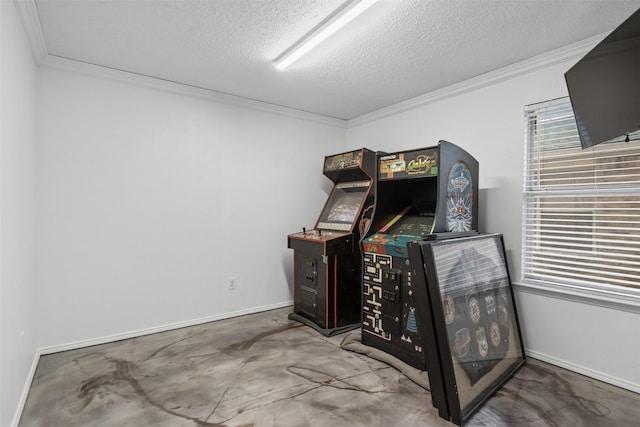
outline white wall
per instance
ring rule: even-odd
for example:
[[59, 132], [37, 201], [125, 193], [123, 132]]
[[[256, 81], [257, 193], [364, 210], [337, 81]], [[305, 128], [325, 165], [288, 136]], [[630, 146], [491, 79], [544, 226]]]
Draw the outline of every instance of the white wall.
[[[40, 102], [45, 113], [38, 126], [39, 144], [37, 226], [38, 243], [37, 258], [39, 344], [48, 352], [184, 324], [288, 305], [291, 301], [292, 251], [287, 248], [287, 234], [313, 225], [331, 187], [321, 172], [324, 155], [345, 151], [345, 124], [308, 120], [213, 101], [46, 67], [41, 72]], [[237, 278], [237, 289], [231, 292], [226, 287], [230, 277]]]
[[36, 102], [36, 69], [29, 46], [13, 3], [2, 0], [0, 4], [0, 165], [0, 426], [7, 426], [11, 424], [31, 375], [37, 348], [35, 312], [34, 233], [34, 182]]
[[[442, 94], [422, 97], [422, 103], [414, 101], [410, 107], [398, 106], [398, 113], [391, 109], [351, 121], [348, 130], [348, 148], [363, 146], [390, 152], [435, 145], [441, 138], [455, 143], [469, 151], [480, 163], [479, 229], [483, 232], [499, 232], [504, 234], [508, 261], [513, 281], [519, 283], [521, 272], [520, 264], [524, 123], [524, 105], [568, 95], [563, 74], [578, 58], [573, 50], [568, 49], [564, 61], [557, 51], [473, 80], [449, 89], [450, 97]], [[640, 323], [640, 302], [625, 306], [599, 302], [597, 298], [580, 298], [556, 294], [518, 286], [517, 296], [526, 349], [530, 355], [627, 388], [640, 393], [640, 370], [638, 364], [640, 337], [632, 328]]]

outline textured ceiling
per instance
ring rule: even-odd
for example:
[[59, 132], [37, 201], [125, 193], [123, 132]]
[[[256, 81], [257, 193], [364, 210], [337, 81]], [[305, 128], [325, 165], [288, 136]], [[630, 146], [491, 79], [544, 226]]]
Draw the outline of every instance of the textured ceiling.
[[133, 0], [34, 0], [48, 55], [79, 61], [346, 120], [380, 109], [584, 39], [611, 31], [640, 7], [640, 1], [598, 0], [555, 1], [551, 0], [382, 0], [330, 39], [284, 71], [277, 71], [271, 61], [340, 6], [344, 0]]

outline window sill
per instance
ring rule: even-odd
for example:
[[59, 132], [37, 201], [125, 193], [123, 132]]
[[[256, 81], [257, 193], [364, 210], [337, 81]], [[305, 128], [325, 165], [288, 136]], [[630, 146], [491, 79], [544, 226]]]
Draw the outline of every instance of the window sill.
[[621, 291], [617, 288], [612, 289], [598, 288], [589, 288], [580, 286], [566, 285], [562, 285], [539, 281], [533, 281], [529, 280], [522, 283], [513, 283], [516, 290], [520, 292], [561, 299], [574, 302], [593, 305], [606, 308], [631, 312], [640, 314], [640, 290], [631, 288]]

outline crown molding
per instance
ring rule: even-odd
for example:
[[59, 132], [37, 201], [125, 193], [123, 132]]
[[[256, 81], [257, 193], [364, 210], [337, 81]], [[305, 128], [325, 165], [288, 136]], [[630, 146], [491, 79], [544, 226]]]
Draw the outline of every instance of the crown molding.
[[49, 55], [40, 23], [37, 8], [34, 0], [13, 0], [24, 26], [30, 42], [34, 58], [38, 66], [83, 74], [100, 78], [208, 100], [229, 105], [241, 107], [348, 129], [439, 101], [473, 91], [572, 59], [579, 59], [605, 37], [606, 33], [577, 42], [484, 74], [354, 118], [349, 120], [343, 120], [239, 96], [128, 72]]
[[341, 128], [346, 128], [346, 120], [339, 119], [256, 100], [203, 88], [161, 79], [149, 76], [101, 66], [52, 55], [47, 55], [41, 62], [41, 67], [83, 75], [90, 77], [117, 82], [194, 98], [202, 99], [207, 101], [274, 114], [280, 116], [304, 120]]
[[351, 119], [347, 121], [347, 128], [353, 128], [374, 121], [410, 110], [445, 99], [470, 92], [544, 68], [563, 62], [581, 58], [608, 34], [604, 33], [548, 52], [481, 75], [419, 96]]
[[88, 63], [52, 55], [48, 53], [37, 10], [34, 0], [13, 0], [30, 42], [33, 56], [38, 67], [54, 69], [137, 86], [202, 99], [213, 102], [260, 111], [286, 117], [299, 119], [342, 128], [346, 128], [346, 120], [339, 119], [314, 113], [304, 111], [213, 90], [184, 84]]
[[36, 5], [34, 0], [13, 0], [14, 4], [19, 15], [31, 46], [32, 54], [37, 65], [41, 65], [48, 52], [42, 30]]

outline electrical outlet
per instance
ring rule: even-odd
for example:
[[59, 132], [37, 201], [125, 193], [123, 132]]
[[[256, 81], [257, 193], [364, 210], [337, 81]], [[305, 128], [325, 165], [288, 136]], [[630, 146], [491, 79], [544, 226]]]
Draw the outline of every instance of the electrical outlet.
[[228, 290], [232, 291], [237, 289], [237, 279], [234, 277], [228, 279]]

